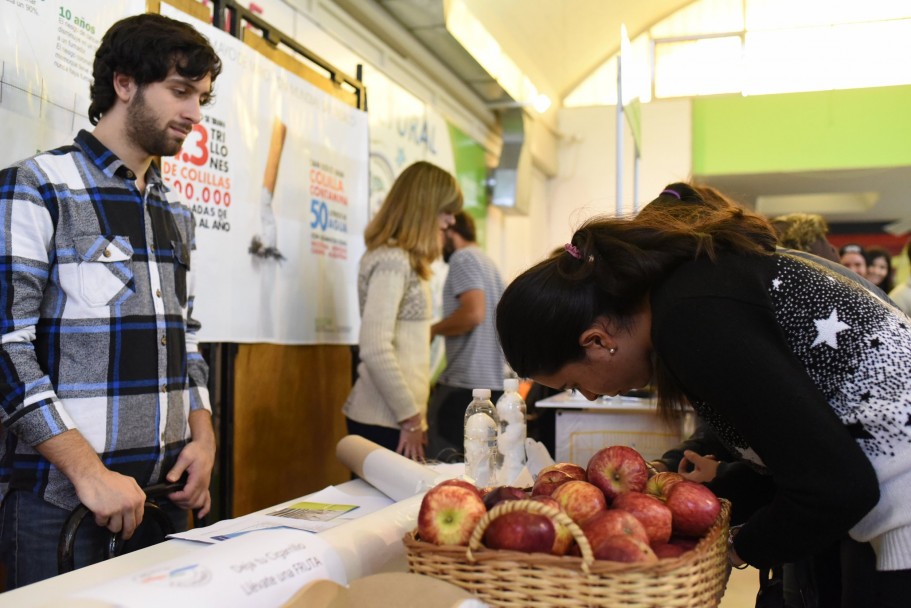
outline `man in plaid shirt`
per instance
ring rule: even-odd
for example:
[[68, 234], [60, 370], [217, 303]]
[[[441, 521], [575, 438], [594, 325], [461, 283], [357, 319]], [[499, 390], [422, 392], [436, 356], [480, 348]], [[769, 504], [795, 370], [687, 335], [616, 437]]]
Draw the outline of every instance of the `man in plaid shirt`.
[[197, 122], [222, 64], [207, 40], [187, 24], [149, 13], [117, 22], [105, 35], [95, 57], [89, 117], [96, 129], [79, 133], [72, 144], [28, 158], [0, 172], [0, 215], [3, 221], [1, 298], [3, 309], [0, 373], [0, 552], [7, 567], [8, 589], [56, 575], [56, 547], [61, 527], [70, 511], [81, 502], [91, 510], [98, 527], [85, 523], [77, 540], [77, 566], [100, 559], [106, 533], [119, 532], [129, 539], [143, 518], [144, 486], [187, 478], [184, 489], [170, 494], [167, 510], [179, 530], [187, 528], [187, 509], [210, 510], [209, 484], [216, 451], [207, 388], [207, 367], [196, 346], [190, 252], [194, 247], [194, 221], [187, 206], [169, 200], [155, 157], [176, 154]]

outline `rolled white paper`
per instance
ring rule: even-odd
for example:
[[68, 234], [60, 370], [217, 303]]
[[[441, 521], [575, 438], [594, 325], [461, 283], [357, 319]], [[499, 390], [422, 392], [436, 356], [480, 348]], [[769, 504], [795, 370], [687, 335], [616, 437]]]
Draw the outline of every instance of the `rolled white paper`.
[[416, 527], [417, 517], [423, 497], [421, 493], [373, 513], [319, 533], [319, 537], [333, 549], [338, 560], [326, 559], [331, 579], [352, 581], [368, 575], [382, 572], [407, 571], [408, 567], [405, 549], [402, 539], [406, 533]]
[[398, 454], [360, 436], [348, 435], [340, 440], [337, 445], [337, 456], [341, 462], [353, 472], [392, 499], [400, 501], [425, 491], [434, 485], [440, 474], [428, 467]]

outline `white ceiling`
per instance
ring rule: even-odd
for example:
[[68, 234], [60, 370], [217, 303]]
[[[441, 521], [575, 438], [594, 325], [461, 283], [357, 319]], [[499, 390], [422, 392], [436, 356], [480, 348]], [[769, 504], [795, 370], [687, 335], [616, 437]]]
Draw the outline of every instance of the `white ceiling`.
[[[529, 76], [539, 89], [554, 99], [563, 99], [596, 68], [620, 49], [620, 24], [625, 24], [631, 39], [694, 0], [463, 0], [470, 10], [497, 40], [505, 52]], [[720, 189], [748, 206], [754, 206], [761, 196], [854, 193], [875, 193], [876, 203], [867, 210], [850, 212], [801, 208], [791, 210], [821, 213], [833, 225], [844, 223], [888, 223], [902, 220], [909, 226], [904, 231], [911, 231], [911, 205], [908, 200], [911, 189], [911, 166], [868, 170], [842, 171], [820, 171], [809, 173], [695, 177]], [[510, 99], [445, 30], [444, 0], [366, 0], [378, 4], [412, 34], [489, 105]], [[336, 0], [342, 6], [363, 5], [365, 0]]]
[[621, 25], [625, 24], [631, 39], [689, 3], [693, 0], [462, 0], [500, 44], [503, 49], [529, 76], [539, 89], [557, 99], [562, 99], [608, 58], [619, 50]]

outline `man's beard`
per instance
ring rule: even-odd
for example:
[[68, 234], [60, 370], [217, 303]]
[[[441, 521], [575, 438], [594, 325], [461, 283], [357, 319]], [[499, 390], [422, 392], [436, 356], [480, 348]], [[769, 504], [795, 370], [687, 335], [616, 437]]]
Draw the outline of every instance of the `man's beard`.
[[127, 110], [127, 135], [134, 143], [151, 156], [173, 156], [181, 150], [183, 140], [178, 141], [169, 136], [167, 126], [163, 130], [158, 123], [158, 118], [147, 104], [144, 95], [144, 89], [140, 88]]
[[443, 251], [442, 253], [444, 262], [448, 263], [451, 257], [455, 251], [455, 247], [452, 239], [448, 235], [444, 235], [444, 240]]

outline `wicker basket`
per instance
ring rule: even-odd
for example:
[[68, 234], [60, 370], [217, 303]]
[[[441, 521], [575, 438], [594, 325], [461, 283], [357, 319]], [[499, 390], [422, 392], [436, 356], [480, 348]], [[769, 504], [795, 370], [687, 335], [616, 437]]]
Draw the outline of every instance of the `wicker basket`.
[[[418, 540], [415, 531], [404, 536], [410, 571], [444, 580], [470, 591], [492, 606], [507, 607], [545, 607], [622, 606], [626, 608], [713, 608], [719, 605], [730, 572], [726, 552], [730, 503], [722, 499], [722, 509], [714, 525], [692, 550], [677, 558], [663, 559], [656, 563], [623, 563], [593, 559], [590, 545], [579, 528], [565, 513], [537, 501], [519, 500], [500, 502], [477, 524], [468, 546], [440, 546]], [[583, 557], [558, 556], [486, 549], [481, 544], [484, 532], [491, 521], [501, 514], [520, 509], [545, 515], [569, 528], [579, 546]]]

